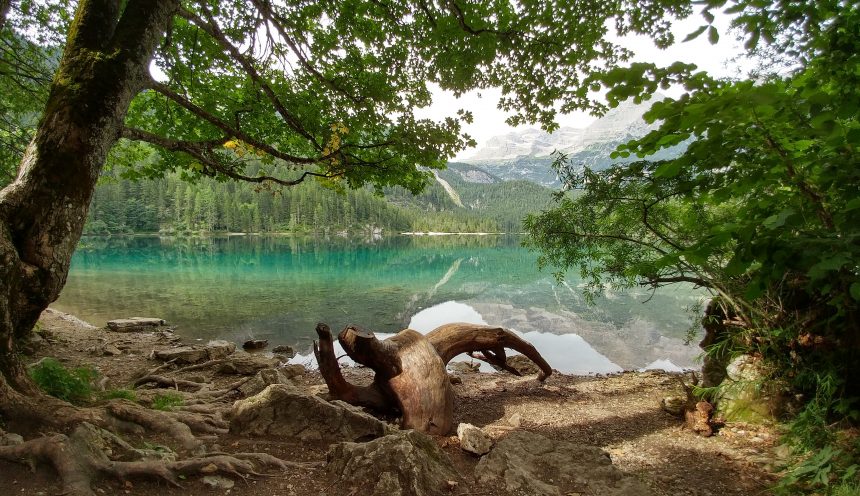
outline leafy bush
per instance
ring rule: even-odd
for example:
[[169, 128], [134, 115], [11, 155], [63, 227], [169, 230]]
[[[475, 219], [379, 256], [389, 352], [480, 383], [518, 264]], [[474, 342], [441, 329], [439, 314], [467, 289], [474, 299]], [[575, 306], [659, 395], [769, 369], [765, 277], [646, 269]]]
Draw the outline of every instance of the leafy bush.
[[163, 394], [160, 394], [154, 397], [152, 403], [151, 408], [156, 410], [167, 411], [171, 410], [176, 407], [182, 405], [183, 401], [182, 397], [180, 395], [173, 393], [167, 393]]
[[66, 369], [63, 365], [53, 358], [45, 358], [29, 370], [31, 378], [45, 392], [50, 395], [74, 404], [84, 403], [92, 397], [92, 382], [98, 373], [90, 367], [82, 367], [71, 370]]

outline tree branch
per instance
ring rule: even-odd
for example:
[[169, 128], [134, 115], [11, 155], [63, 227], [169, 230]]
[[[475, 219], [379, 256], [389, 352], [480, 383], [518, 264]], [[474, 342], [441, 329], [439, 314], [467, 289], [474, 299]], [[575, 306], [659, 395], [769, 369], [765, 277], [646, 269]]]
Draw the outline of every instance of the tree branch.
[[342, 175], [341, 173], [333, 174], [304, 171], [298, 178], [290, 180], [267, 175], [251, 176], [243, 174], [224, 164], [212, 156], [217, 152], [213, 149], [227, 140], [193, 141], [174, 140], [139, 129], [126, 127], [122, 132], [122, 136], [127, 139], [147, 142], [168, 150], [185, 153], [199, 161], [204, 167], [204, 174], [209, 175], [222, 174], [233, 179], [254, 183], [270, 182], [283, 186], [294, 186], [300, 184], [308, 177], [334, 178]]
[[239, 63], [245, 72], [260, 88], [275, 108], [278, 113], [294, 131], [308, 140], [319, 150], [323, 148], [313, 135], [305, 129], [299, 118], [290, 112], [277, 96], [269, 84], [265, 81], [249, 58], [240, 52], [238, 48], [231, 43], [212, 18], [210, 12], [205, 11], [208, 22], [196, 14], [183, 8], [178, 14], [184, 18], [202, 29], [229, 53], [231, 57]]
[[175, 92], [166, 85], [152, 80], [150, 83], [150, 88], [166, 97], [179, 105], [198, 117], [208, 122], [228, 135], [233, 136], [256, 148], [265, 152], [273, 157], [295, 164], [309, 164], [316, 163], [326, 158], [324, 157], [301, 157], [284, 153], [267, 144], [256, 139], [234, 126], [228, 124], [220, 118], [211, 114], [205, 110], [197, 106], [183, 96]]

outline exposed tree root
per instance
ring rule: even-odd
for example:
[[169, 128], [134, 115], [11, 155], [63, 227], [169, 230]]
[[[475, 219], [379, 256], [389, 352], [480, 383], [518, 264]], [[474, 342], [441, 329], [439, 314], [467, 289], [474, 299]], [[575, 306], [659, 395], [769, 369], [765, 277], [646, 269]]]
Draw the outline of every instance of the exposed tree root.
[[500, 327], [461, 323], [453, 323], [441, 326], [428, 333], [426, 337], [437, 351], [439, 355], [446, 364], [456, 356], [462, 353], [472, 354], [476, 352], [481, 352], [483, 357], [475, 357], [520, 376], [516, 370], [507, 365], [504, 349], [509, 348], [521, 353], [537, 365], [541, 371], [537, 379], [542, 381], [552, 374], [552, 368], [532, 345], [508, 330]]
[[113, 400], [106, 407], [107, 411], [113, 416], [119, 419], [139, 425], [151, 431], [167, 434], [177, 441], [183, 448], [191, 450], [199, 446], [203, 442], [194, 436], [190, 426], [162, 412], [155, 411], [144, 408], [132, 402], [124, 400]]
[[198, 391], [208, 386], [204, 383], [201, 383], [157, 375], [147, 375], [138, 379], [134, 383], [134, 387], [138, 387], [144, 384], [150, 383], [154, 383], [160, 386], [180, 390]]
[[106, 448], [119, 446], [119, 452], [127, 452], [128, 445], [109, 432], [84, 422], [70, 435], [59, 434], [37, 438], [12, 446], [0, 446], [0, 458], [9, 461], [27, 463], [33, 467], [38, 462], [50, 463], [55, 469], [61, 481], [63, 494], [73, 496], [93, 496], [92, 483], [101, 478], [117, 478], [121, 480], [145, 477], [160, 479], [179, 487], [179, 476], [198, 474], [222, 473], [242, 478], [249, 476], [262, 476], [261, 471], [269, 466], [281, 469], [294, 468], [314, 468], [314, 464], [289, 463], [264, 453], [244, 453], [233, 455], [219, 453], [175, 461], [144, 459], [125, 461], [112, 460], [106, 454]]
[[334, 353], [331, 333], [327, 325], [320, 323], [316, 329], [320, 341], [313, 346], [320, 370], [332, 397], [352, 404], [369, 407], [379, 411], [401, 411], [403, 427], [446, 436], [453, 427], [453, 408], [454, 394], [446, 368], [447, 362], [463, 352], [517, 375], [522, 374], [507, 363], [505, 348], [510, 348], [523, 354], [541, 368], [537, 378], [542, 381], [552, 373], [552, 369], [533, 346], [505, 328], [459, 323], [444, 325], [425, 335], [408, 328], [381, 342], [373, 333], [351, 325], [343, 329], [337, 339], [351, 359], [374, 370], [374, 382], [368, 386], [358, 386], [345, 381]]

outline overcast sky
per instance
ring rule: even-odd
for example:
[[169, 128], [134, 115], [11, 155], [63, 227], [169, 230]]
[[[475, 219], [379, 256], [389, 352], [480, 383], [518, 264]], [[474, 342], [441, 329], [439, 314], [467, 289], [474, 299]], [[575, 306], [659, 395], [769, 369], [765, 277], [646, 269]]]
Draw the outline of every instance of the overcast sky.
[[[633, 36], [622, 39], [621, 44], [634, 51], [636, 55], [633, 60], [639, 62], [651, 62], [661, 65], [668, 65], [676, 61], [692, 63], [714, 75], [729, 76], [738, 76], [741, 68], [729, 61], [743, 51], [741, 43], [737, 42], [734, 35], [728, 32], [728, 18], [718, 16], [714, 24], [721, 34], [719, 43], [712, 45], [708, 42], [706, 33], [687, 43], [677, 43], [668, 49], [660, 51], [646, 36]], [[458, 99], [440, 90], [434, 93], [434, 103], [430, 108], [422, 110], [419, 115], [437, 119], [455, 115], [456, 110], [461, 108], [472, 111], [475, 121], [464, 128], [478, 143], [478, 148], [491, 137], [507, 133], [516, 130], [504, 123], [507, 115], [496, 107], [501, 92], [494, 90], [469, 93]], [[676, 24], [673, 29], [676, 40], [682, 40], [699, 26], [706, 22], [698, 14]], [[560, 116], [558, 120], [561, 126], [585, 127], [595, 119], [585, 112]], [[456, 158], [465, 158], [475, 153], [476, 149], [472, 148], [461, 152]], [[663, 92], [671, 96], [676, 96], [681, 93], [680, 87]]]

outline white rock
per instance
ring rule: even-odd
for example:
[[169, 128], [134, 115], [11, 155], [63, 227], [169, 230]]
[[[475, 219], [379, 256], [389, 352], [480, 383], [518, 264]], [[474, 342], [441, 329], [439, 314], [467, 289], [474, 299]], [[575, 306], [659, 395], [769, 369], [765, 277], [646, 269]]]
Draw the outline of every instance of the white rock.
[[457, 434], [460, 441], [461, 448], [465, 451], [478, 455], [483, 455], [489, 452], [492, 447], [493, 441], [483, 430], [473, 425], [466, 423], [460, 423], [457, 428]]
[[202, 480], [203, 484], [214, 489], [229, 489], [233, 488], [235, 484], [234, 481], [228, 478], [220, 476], [213, 476], [205, 476]]

